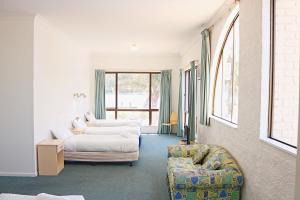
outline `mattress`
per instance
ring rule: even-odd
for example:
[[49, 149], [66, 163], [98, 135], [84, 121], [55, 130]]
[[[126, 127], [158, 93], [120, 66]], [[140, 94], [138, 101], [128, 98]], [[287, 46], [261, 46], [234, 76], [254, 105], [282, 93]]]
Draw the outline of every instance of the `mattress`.
[[87, 123], [87, 125], [90, 126], [109, 127], [122, 126], [136, 126], [141, 127], [141, 122], [138, 120], [103, 120], [99, 119], [101, 120], [89, 121]]
[[68, 138], [64, 141], [64, 150], [68, 152], [134, 152], [139, 151], [139, 137], [135, 135], [130, 134], [112, 135], [97, 135], [81, 134], [79, 135], [75, 135]]
[[97, 135], [118, 135], [126, 133], [128, 133], [139, 136], [141, 133], [141, 128], [136, 126], [137, 127], [131, 126], [133, 127], [127, 126], [123, 126], [121, 127], [87, 127], [84, 129], [84, 133], [86, 134]]

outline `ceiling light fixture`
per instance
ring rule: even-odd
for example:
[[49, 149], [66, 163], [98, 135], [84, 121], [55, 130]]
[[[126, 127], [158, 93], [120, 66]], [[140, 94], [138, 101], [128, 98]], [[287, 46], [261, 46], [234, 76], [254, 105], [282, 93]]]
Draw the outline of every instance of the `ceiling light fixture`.
[[138, 49], [136, 44], [131, 44], [130, 49], [132, 51], [137, 51]]

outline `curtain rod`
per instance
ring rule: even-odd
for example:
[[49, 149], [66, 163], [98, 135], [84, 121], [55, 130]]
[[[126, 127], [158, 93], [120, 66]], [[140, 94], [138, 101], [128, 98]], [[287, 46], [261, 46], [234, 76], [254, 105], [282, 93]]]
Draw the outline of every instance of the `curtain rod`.
[[[215, 14], [215, 19], [214, 17], [209, 21], [208, 22], [208, 23], [202, 25], [201, 27], [204, 31], [204, 29], [208, 29], [210, 32], [214, 28], [215, 24], [219, 22], [224, 17], [226, 13], [231, 11], [235, 6], [236, 5], [241, 1], [239, 0], [230, 0], [226, 5], [226, 3], [223, 5], [227, 7], [222, 7], [218, 10], [216, 16]], [[219, 14], [220, 13], [222, 14]]]

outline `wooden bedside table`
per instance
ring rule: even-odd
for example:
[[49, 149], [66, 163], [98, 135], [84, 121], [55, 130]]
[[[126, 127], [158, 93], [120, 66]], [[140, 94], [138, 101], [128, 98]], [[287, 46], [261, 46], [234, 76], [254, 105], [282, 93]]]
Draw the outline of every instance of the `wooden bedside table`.
[[64, 147], [63, 140], [55, 139], [47, 139], [45, 140], [44, 140], [38, 144], [37, 145], [38, 168], [38, 174], [41, 175], [51, 176], [54, 175], [58, 175], [60, 172], [64, 167]]
[[85, 133], [84, 132], [84, 129], [80, 128], [74, 128], [70, 130], [72, 131], [72, 133], [76, 135], [81, 134]]

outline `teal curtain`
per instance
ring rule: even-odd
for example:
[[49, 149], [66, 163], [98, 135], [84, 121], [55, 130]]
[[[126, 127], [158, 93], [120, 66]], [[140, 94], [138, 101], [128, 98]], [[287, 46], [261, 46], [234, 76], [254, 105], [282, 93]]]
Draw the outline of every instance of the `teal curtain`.
[[200, 117], [199, 115], [200, 124], [208, 126], [207, 125], [209, 124], [209, 120], [208, 113], [209, 104], [210, 78], [210, 43], [209, 32], [206, 28], [201, 34], [202, 34], [202, 38], [201, 59], [201, 66], [200, 93]]
[[167, 123], [170, 121], [171, 103], [171, 70], [164, 70], [162, 71], [161, 72], [160, 94], [160, 103], [159, 118], [158, 133], [168, 133], [171, 131], [169, 126], [162, 126], [162, 123]]
[[195, 95], [196, 89], [196, 76], [195, 61], [192, 61], [191, 63], [191, 67], [189, 87], [189, 96], [188, 113], [189, 111], [188, 118], [188, 125], [190, 129], [190, 140], [195, 140], [196, 128], [195, 124], [196, 122], [195, 116], [196, 108], [195, 103], [196, 93]]
[[183, 135], [183, 117], [182, 119], [183, 115], [183, 96], [182, 91], [183, 71], [184, 70], [180, 69], [179, 74], [179, 89], [178, 106], [178, 112], [177, 131], [177, 135], [178, 137], [182, 137]]
[[105, 97], [105, 71], [103, 70], [96, 70], [95, 73], [95, 81], [96, 85], [95, 98], [95, 115], [96, 119], [105, 119], [106, 117]]

